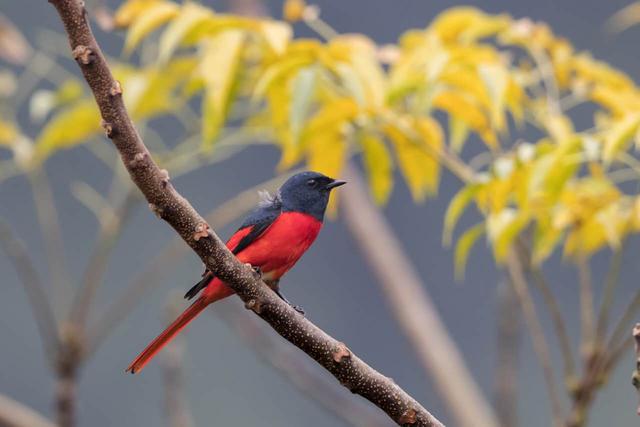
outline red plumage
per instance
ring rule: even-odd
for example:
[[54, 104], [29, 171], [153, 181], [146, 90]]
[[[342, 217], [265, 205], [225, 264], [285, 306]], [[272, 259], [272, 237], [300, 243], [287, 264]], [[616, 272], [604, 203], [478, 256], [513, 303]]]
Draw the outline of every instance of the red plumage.
[[[270, 225], [246, 247], [235, 255], [242, 263], [248, 263], [255, 267], [259, 267], [265, 280], [277, 280], [293, 267], [298, 260], [311, 245], [317, 236], [322, 226], [322, 222], [313, 216], [299, 212], [285, 212], [278, 215]], [[195, 302], [142, 351], [126, 370], [132, 373], [140, 372], [148, 362], [176, 335], [192, 320], [210, 304], [234, 294], [233, 290], [227, 286], [219, 279], [213, 278], [206, 286]], [[233, 251], [238, 246], [242, 239], [249, 235], [255, 225], [239, 229], [227, 242], [227, 247]]]

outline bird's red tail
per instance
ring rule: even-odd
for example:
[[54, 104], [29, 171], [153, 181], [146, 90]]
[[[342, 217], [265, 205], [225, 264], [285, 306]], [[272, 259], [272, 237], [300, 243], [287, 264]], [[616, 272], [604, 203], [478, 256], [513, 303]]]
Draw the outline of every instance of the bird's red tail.
[[190, 306], [172, 323], [156, 338], [143, 350], [129, 366], [126, 371], [134, 374], [140, 372], [151, 359], [171, 340], [193, 319], [211, 303], [211, 300], [207, 300], [201, 296]]

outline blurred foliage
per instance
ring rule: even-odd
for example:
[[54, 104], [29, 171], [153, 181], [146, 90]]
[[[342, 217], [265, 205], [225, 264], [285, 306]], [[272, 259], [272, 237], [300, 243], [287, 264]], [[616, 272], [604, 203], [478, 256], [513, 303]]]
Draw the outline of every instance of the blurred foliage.
[[[131, 0], [124, 2], [114, 17], [115, 26], [127, 30], [123, 53], [127, 58], [139, 52], [141, 45], [151, 46], [153, 62], [145, 66], [117, 65], [113, 69], [123, 87], [127, 105], [136, 120], [148, 120], [163, 114], [177, 114], [189, 103], [200, 102], [202, 149], [205, 153], [215, 149], [225, 124], [234, 123], [246, 129], [259, 128], [281, 151], [281, 170], [305, 161], [308, 167], [337, 177], [349, 157], [360, 152], [375, 201], [385, 204], [392, 190], [394, 170], [399, 169], [416, 201], [437, 194], [443, 165], [459, 172], [465, 185], [451, 203], [445, 219], [444, 241], [451, 242], [459, 218], [469, 206], [475, 206], [484, 220], [459, 236], [454, 257], [460, 273], [475, 242], [486, 234], [498, 262], [502, 261], [516, 238], [530, 237], [533, 261], [540, 264], [559, 246], [567, 257], [588, 256], [606, 246], [617, 248], [628, 234], [640, 229], [640, 198], [624, 192], [622, 183], [640, 178], [640, 163], [631, 155], [639, 142], [640, 90], [628, 76], [584, 52], [577, 52], [568, 41], [556, 35], [544, 24], [502, 15], [489, 15], [469, 6], [446, 10], [423, 29], [406, 31], [395, 45], [379, 46], [362, 34], [326, 35], [326, 40], [295, 38], [287, 22], [222, 14], [194, 2], [177, 3], [165, 0]], [[53, 90], [32, 96], [31, 116], [48, 120], [34, 143], [32, 159], [39, 162], [58, 149], [78, 144], [99, 132], [97, 110], [77, 81], [70, 81]], [[298, 0], [285, 2], [283, 13], [288, 22], [317, 19], [318, 11]], [[11, 148], [20, 132], [0, 118], [0, 145]], [[575, 110], [588, 111], [589, 123], [576, 119]], [[462, 161], [462, 150], [479, 154], [469, 162]], [[539, 135], [535, 141], [522, 141], [517, 135]], [[468, 147], [470, 140], [482, 142]]]

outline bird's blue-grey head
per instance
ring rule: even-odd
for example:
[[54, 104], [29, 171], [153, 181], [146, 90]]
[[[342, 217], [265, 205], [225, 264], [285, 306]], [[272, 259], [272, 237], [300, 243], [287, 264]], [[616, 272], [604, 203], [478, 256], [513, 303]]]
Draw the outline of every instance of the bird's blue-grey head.
[[321, 221], [322, 221], [328, 203], [331, 190], [346, 183], [347, 182], [334, 179], [313, 171], [306, 171], [294, 175], [287, 180], [279, 189], [279, 197], [282, 204], [282, 211], [287, 212], [301, 212], [312, 216]]

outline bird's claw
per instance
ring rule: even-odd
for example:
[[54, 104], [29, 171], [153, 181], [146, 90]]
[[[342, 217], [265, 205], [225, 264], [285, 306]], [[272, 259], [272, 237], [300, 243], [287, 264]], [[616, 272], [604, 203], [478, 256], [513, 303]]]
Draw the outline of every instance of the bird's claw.
[[302, 307], [298, 305], [294, 305], [290, 304], [290, 305], [293, 309], [304, 317], [305, 315], [305, 311]]
[[253, 266], [249, 264], [252, 269], [254, 273], [258, 279], [262, 279], [263, 277], [263, 273], [260, 267], [256, 266]]

